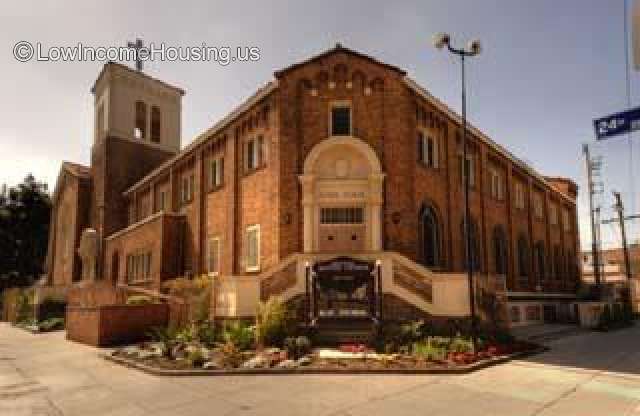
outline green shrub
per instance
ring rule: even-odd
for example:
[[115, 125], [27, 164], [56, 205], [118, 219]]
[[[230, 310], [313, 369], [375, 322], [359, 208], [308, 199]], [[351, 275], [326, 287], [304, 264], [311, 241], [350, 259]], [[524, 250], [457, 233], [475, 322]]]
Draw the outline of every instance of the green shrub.
[[284, 340], [295, 332], [295, 318], [293, 313], [290, 308], [276, 297], [271, 297], [265, 302], [260, 302], [256, 317], [256, 324], [255, 333], [256, 343], [261, 346], [274, 346], [279, 347], [283, 346]]
[[46, 320], [50, 318], [65, 318], [66, 300], [52, 297], [47, 297], [38, 305], [38, 309], [37, 316], [38, 320], [42, 321]]
[[470, 339], [458, 335], [451, 340], [449, 347], [449, 351], [451, 352], [464, 353], [473, 351], [473, 344]]
[[153, 303], [152, 298], [146, 295], [132, 295], [127, 298], [126, 303], [128, 305], [144, 305]]
[[240, 366], [244, 360], [244, 357], [240, 349], [232, 342], [226, 342], [219, 347], [218, 351], [220, 354], [220, 363], [225, 367], [230, 367], [235, 368]]
[[296, 337], [287, 337], [284, 342], [284, 346], [290, 359], [297, 359], [310, 353], [311, 351], [311, 342], [308, 337], [304, 336], [300, 336]]
[[223, 337], [226, 343], [231, 343], [241, 350], [246, 350], [252, 348], [254, 343], [254, 328], [250, 326], [245, 322], [241, 321], [237, 321], [226, 325], [223, 331]]
[[31, 322], [35, 320], [34, 299], [34, 294], [33, 290], [25, 289], [20, 290], [16, 298], [16, 309], [17, 311], [16, 322], [20, 323]]
[[424, 340], [416, 342], [412, 345], [412, 349], [414, 356], [431, 361], [443, 360], [446, 358], [448, 351], [447, 344], [448, 340], [446, 338], [438, 337], [429, 337]]
[[212, 282], [210, 277], [206, 275], [202, 275], [192, 279], [184, 278], [178, 278], [170, 280], [164, 283], [163, 287], [170, 295], [182, 298], [189, 306], [189, 320], [195, 322], [203, 322], [209, 319], [211, 300], [211, 294], [212, 290], [211, 285]]
[[178, 330], [176, 328], [169, 326], [171, 327], [156, 327], [152, 328], [148, 334], [152, 339], [152, 340], [161, 344], [162, 346], [163, 355], [171, 360], [173, 357], [173, 349], [179, 342], [177, 339]]
[[215, 325], [211, 322], [204, 322], [197, 326], [197, 337], [202, 344], [206, 345], [211, 346], [221, 340], [220, 333]]
[[62, 318], [56, 317], [58, 318], [49, 318], [43, 321], [41, 321], [38, 325], [39, 329], [44, 332], [62, 329], [64, 329], [64, 319]]
[[187, 354], [186, 359], [192, 366], [197, 367], [202, 367], [207, 360], [207, 358], [201, 348], [196, 348], [188, 350]]

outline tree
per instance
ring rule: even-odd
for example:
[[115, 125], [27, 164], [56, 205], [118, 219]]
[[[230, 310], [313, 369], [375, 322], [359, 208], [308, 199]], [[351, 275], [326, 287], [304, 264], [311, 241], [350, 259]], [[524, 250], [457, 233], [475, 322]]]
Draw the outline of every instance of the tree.
[[36, 181], [32, 174], [28, 174], [22, 183], [14, 187], [9, 188], [4, 184], [0, 190], [0, 288], [19, 286], [27, 286], [35, 282], [43, 271], [48, 241], [49, 226], [51, 211], [51, 200], [45, 183]]

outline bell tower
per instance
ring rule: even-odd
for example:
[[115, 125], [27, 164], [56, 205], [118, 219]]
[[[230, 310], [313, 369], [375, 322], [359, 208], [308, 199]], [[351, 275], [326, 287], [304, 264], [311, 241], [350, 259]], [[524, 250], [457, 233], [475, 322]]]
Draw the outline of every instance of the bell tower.
[[94, 96], [94, 135], [91, 154], [92, 201], [90, 215], [90, 224], [97, 232], [101, 240], [127, 226], [127, 200], [122, 193], [165, 161], [180, 151], [181, 135], [181, 101], [184, 91], [142, 72], [118, 63], [110, 62], [104, 65], [91, 90]]
[[154, 148], [175, 152], [180, 150], [181, 111], [181, 101], [184, 91], [147, 75], [140, 71], [136, 71], [118, 63], [108, 62], [103, 68], [91, 91], [94, 96], [94, 145], [107, 137], [115, 136], [147, 145]]

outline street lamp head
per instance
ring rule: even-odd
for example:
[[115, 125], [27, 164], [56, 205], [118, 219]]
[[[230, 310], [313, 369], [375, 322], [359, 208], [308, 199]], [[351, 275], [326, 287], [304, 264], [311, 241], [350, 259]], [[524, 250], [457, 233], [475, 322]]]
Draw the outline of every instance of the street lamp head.
[[469, 42], [468, 48], [472, 55], [477, 55], [481, 53], [482, 49], [480, 41], [477, 39]]
[[445, 46], [449, 45], [450, 40], [450, 36], [448, 34], [444, 33], [437, 33], [433, 38], [433, 44], [435, 48], [440, 49], [444, 48]]

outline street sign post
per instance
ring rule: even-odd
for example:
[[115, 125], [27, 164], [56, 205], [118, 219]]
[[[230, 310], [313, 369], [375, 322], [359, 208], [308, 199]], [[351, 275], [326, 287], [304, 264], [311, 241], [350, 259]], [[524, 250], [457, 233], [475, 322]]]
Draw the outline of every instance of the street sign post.
[[614, 114], [594, 120], [594, 125], [596, 137], [597, 140], [603, 140], [616, 135], [628, 133], [636, 130], [640, 130], [640, 106], [626, 111]]

